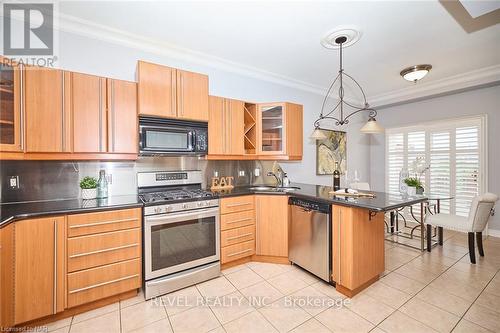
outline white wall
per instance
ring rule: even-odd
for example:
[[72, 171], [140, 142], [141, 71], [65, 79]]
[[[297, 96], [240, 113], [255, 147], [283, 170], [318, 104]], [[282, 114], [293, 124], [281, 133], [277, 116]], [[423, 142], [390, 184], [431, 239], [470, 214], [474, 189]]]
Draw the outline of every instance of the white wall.
[[[380, 110], [377, 119], [386, 128], [403, 126], [436, 120], [481, 114], [487, 114], [489, 151], [488, 156], [488, 190], [500, 196], [500, 86], [494, 86], [425, 100], [417, 102], [387, 108]], [[370, 180], [375, 190], [383, 191], [385, 186], [385, 136], [371, 136], [370, 163]], [[490, 229], [500, 230], [500, 214], [497, 213], [490, 221]], [[500, 204], [497, 204], [497, 212], [500, 212]]]
[[[316, 176], [315, 171], [316, 156], [315, 145], [309, 138], [313, 127], [312, 123], [319, 113], [323, 96], [308, 92], [224, 71], [190, 62], [150, 53], [72, 34], [60, 32], [60, 54], [58, 66], [64, 69], [115, 78], [135, 81], [137, 60], [144, 60], [183, 69], [209, 74], [210, 94], [256, 102], [286, 101], [298, 103], [304, 105], [304, 153], [302, 162], [293, 162], [281, 163], [284, 170], [288, 173], [291, 180], [297, 182], [304, 182], [316, 184], [328, 184], [332, 183], [331, 176]], [[358, 132], [364, 118], [360, 117], [346, 128], [348, 135], [347, 163], [349, 169], [357, 169], [362, 178], [368, 179], [369, 137]]]

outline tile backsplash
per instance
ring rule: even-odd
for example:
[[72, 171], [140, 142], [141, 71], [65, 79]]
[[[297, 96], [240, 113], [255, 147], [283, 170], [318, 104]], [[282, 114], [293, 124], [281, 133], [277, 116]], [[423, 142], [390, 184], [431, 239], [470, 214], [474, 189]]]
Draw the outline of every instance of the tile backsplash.
[[[265, 175], [275, 167], [273, 161], [209, 161], [195, 157], [146, 157], [130, 162], [105, 162], [95, 161], [73, 162], [49, 161], [0, 161], [0, 176], [1, 180], [0, 195], [0, 203], [26, 201], [49, 200], [76, 198], [80, 197], [79, 180], [86, 176], [98, 177], [99, 170], [104, 169], [110, 177], [110, 182], [108, 186], [109, 195], [125, 195], [137, 193], [137, 172], [154, 171], [201, 170], [204, 175], [204, 181], [202, 185], [205, 188], [210, 185], [212, 176], [233, 176], [235, 186], [241, 186], [253, 184], [272, 184], [274, 179]], [[19, 189], [11, 189], [9, 185], [10, 176], [19, 176]], [[257, 178], [253, 172], [257, 167], [261, 170], [260, 174]]]

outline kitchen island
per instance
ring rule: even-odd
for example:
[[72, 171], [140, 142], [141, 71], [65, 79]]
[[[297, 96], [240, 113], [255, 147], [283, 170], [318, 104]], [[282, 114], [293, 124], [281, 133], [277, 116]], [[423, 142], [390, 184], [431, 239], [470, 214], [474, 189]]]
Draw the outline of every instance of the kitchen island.
[[[402, 207], [420, 204], [422, 209], [426, 199], [422, 196], [414, 197], [378, 192], [372, 192], [375, 198], [359, 198], [336, 196], [330, 193], [334, 189], [328, 186], [293, 183], [290, 188], [284, 189], [260, 186], [240, 187], [218, 193], [222, 202], [228, 198], [253, 195], [257, 197], [270, 196], [267, 200], [259, 200], [262, 202], [271, 201], [273, 196], [282, 196], [299, 198], [322, 203], [327, 203], [331, 208], [329, 233], [328, 237], [330, 250], [329, 262], [331, 282], [338, 291], [349, 297], [353, 296], [377, 280], [385, 270], [384, 213], [393, 211]], [[275, 201], [276, 205], [269, 205], [268, 212], [264, 212], [266, 207], [255, 205], [257, 250], [250, 260], [261, 261], [282, 262], [283, 256], [283, 248], [288, 248], [287, 240], [291, 221], [288, 221], [288, 228], [283, 227], [288, 219], [279, 217], [287, 210], [280, 206], [280, 202], [287, 204], [287, 200]], [[262, 228], [273, 235], [272, 242], [276, 244], [284, 244], [279, 253], [270, 253], [263, 251], [259, 251], [259, 243], [262, 243]], [[262, 216], [270, 216], [271, 212], [281, 212], [272, 218], [266, 219]], [[319, 260], [320, 254], [310, 257], [310, 261]], [[277, 230], [273, 230], [273, 224], [278, 226]]]

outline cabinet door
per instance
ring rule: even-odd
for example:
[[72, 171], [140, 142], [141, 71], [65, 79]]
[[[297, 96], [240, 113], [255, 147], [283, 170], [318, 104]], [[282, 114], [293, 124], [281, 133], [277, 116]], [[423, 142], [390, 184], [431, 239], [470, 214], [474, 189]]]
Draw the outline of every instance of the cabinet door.
[[266, 195], [256, 195], [255, 199], [256, 207], [256, 254], [259, 255], [273, 256], [288, 257], [288, 196]]
[[138, 127], [137, 104], [137, 83], [118, 80], [107, 79], [107, 95], [108, 101], [107, 105], [108, 111], [108, 152], [115, 153], [125, 153], [138, 154]]
[[65, 241], [64, 232], [64, 217], [33, 219], [15, 222], [14, 281], [15, 279], [14, 318], [15, 325], [21, 323], [53, 314], [63, 310], [64, 289], [64, 252], [63, 254]]
[[286, 153], [289, 157], [297, 159], [301, 159], [303, 154], [303, 109], [302, 105], [294, 104], [290, 103], [286, 103]]
[[0, 61], [3, 61], [0, 65], [0, 151], [17, 151], [19, 152], [23, 150], [22, 141], [21, 106], [21, 76], [22, 74], [20, 66], [0, 56]]
[[352, 219], [351, 210], [348, 208], [336, 205], [332, 205], [332, 210], [332, 262], [333, 280], [340, 285], [350, 288], [352, 287], [352, 276], [351, 272], [352, 256], [352, 251], [351, 251], [353, 239], [352, 238]]
[[179, 70], [177, 70], [177, 117], [183, 119], [202, 121], [208, 121], [208, 76], [202, 74]]
[[285, 117], [285, 105], [281, 103], [279, 104], [259, 104], [258, 121], [260, 125], [259, 142], [259, 154], [264, 155], [284, 155], [286, 144], [285, 140], [286, 136]]
[[24, 86], [25, 104], [26, 152], [63, 152], [70, 151], [68, 140], [69, 131], [66, 125], [67, 112], [64, 107], [65, 102], [63, 93], [64, 75], [64, 71], [38, 67], [26, 67], [24, 69], [24, 75], [25, 79]]
[[106, 106], [106, 79], [101, 77], [91, 75], [76, 73], [71, 73], [71, 91], [65, 93], [70, 94], [67, 98], [71, 98], [73, 121], [73, 149], [75, 153], [93, 153], [106, 152], [107, 146]]
[[226, 143], [227, 141], [226, 136], [227, 136], [224, 105], [225, 101], [224, 98], [213, 96], [209, 96], [209, 110], [208, 133], [208, 148], [209, 146], [208, 155], [221, 155], [225, 154], [226, 150]]
[[230, 99], [226, 99], [226, 112], [228, 120], [228, 125], [226, 128], [228, 138], [227, 145], [227, 154], [232, 155], [244, 155], [244, 102], [237, 100]]
[[177, 118], [176, 105], [176, 69], [155, 64], [139, 61], [138, 64], [138, 98], [139, 114], [144, 115], [156, 116], [170, 118]]

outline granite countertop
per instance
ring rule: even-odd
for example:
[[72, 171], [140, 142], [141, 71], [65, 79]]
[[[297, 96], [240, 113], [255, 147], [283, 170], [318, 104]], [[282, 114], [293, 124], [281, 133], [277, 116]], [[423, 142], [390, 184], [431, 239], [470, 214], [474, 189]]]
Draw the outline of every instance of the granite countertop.
[[0, 228], [14, 221], [29, 218], [41, 217], [51, 215], [90, 212], [126, 208], [135, 208], [144, 206], [137, 195], [121, 195], [119, 196], [112, 196], [105, 199], [81, 200], [83, 199], [67, 199], [59, 200], [6, 203], [0, 205]]
[[[26, 202], [8, 203], [0, 204], [0, 228], [16, 220], [62, 214], [69, 214], [98, 211], [117, 209], [142, 207], [143, 205], [140, 199], [137, 195], [123, 195], [119, 196], [112, 196], [105, 199], [84, 200], [80, 199], [72, 199]], [[215, 192], [219, 198], [256, 194], [277, 195], [285, 195], [318, 201], [330, 204], [336, 204], [367, 209], [374, 211], [389, 211], [402, 207], [422, 202], [427, 200], [426, 196], [405, 197], [399, 194], [392, 194], [381, 192], [373, 192], [376, 198], [354, 198], [336, 197], [328, 193], [333, 190], [331, 186], [315, 185], [299, 183], [292, 183], [291, 186], [299, 187], [300, 189], [288, 192], [280, 191], [262, 191], [251, 189], [251, 188], [259, 185], [236, 187], [231, 190], [219, 192]]]
[[357, 207], [367, 209], [374, 211], [390, 211], [402, 207], [419, 203], [428, 200], [425, 196], [406, 197], [402, 195], [394, 193], [375, 192], [369, 191], [375, 194], [375, 198], [367, 198], [337, 197], [328, 193], [334, 189], [330, 186], [316, 185], [297, 183], [293, 183], [289, 186], [299, 187], [300, 189], [288, 192], [280, 191], [264, 191], [252, 190], [251, 187], [255, 187], [260, 185], [255, 185], [243, 187], [235, 187], [234, 189], [216, 193], [221, 198], [226, 197], [256, 194], [285, 195], [323, 202], [330, 204], [337, 204], [347, 206]]

